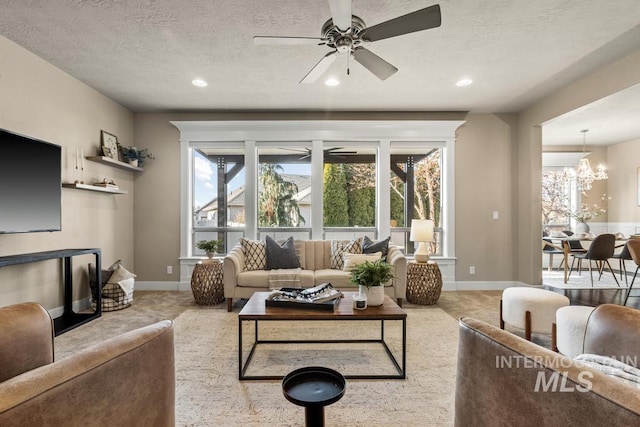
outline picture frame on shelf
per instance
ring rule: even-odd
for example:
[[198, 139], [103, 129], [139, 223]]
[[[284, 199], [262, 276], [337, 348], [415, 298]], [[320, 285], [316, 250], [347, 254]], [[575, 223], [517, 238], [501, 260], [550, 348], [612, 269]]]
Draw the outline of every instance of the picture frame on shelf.
[[119, 162], [119, 154], [117, 137], [116, 136], [105, 131], [101, 129], [101, 143], [103, 155]]

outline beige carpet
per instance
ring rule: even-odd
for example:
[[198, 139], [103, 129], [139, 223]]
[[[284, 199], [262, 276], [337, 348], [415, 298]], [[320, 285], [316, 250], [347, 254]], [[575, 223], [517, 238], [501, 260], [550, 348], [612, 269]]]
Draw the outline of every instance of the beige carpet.
[[[189, 310], [176, 318], [177, 426], [304, 426], [304, 409], [288, 402], [283, 395], [280, 381], [238, 381], [237, 338], [237, 315], [213, 308]], [[407, 355], [407, 380], [348, 380], [345, 395], [340, 401], [326, 408], [326, 426], [449, 426], [453, 424], [453, 414], [457, 341], [457, 323], [452, 317], [437, 307], [408, 308]], [[359, 373], [370, 371], [392, 373], [391, 365], [379, 345], [296, 345], [264, 345], [255, 355], [250, 374], [283, 374], [302, 366], [317, 365], [330, 367], [346, 373]], [[325, 337], [331, 322], [301, 322], [287, 325], [279, 321], [261, 326], [261, 337], [272, 337], [290, 334], [298, 339]], [[378, 325], [373, 322], [342, 322], [334, 328], [350, 336], [371, 336]], [[391, 348], [397, 352], [400, 347], [400, 322], [398, 326], [387, 328]]]
[[[190, 292], [136, 291], [133, 306], [121, 311], [103, 313], [102, 317], [57, 337], [55, 341], [56, 360], [122, 333], [164, 319], [176, 319], [177, 426], [300, 426], [304, 424], [303, 410], [284, 399], [279, 381], [241, 382], [237, 380], [237, 315], [243, 303], [239, 301], [235, 304], [233, 313], [227, 313], [225, 303], [214, 306], [197, 306]], [[407, 380], [349, 380], [344, 398], [326, 409], [327, 426], [449, 426], [453, 424], [455, 370], [457, 342], [457, 317], [469, 316], [497, 325], [500, 291], [443, 292], [436, 306], [418, 306], [404, 303], [408, 316]], [[294, 353], [267, 351], [256, 357], [255, 369], [269, 368], [287, 372], [298, 366], [306, 366], [309, 353], [313, 356], [332, 354], [327, 349], [315, 347], [305, 352], [295, 349]], [[336, 351], [349, 369], [364, 369], [380, 357], [380, 352], [358, 349], [345, 355], [345, 348]], [[358, 327], [347, 325], [344, 329], [353, 334], [375, 328], [366, 324]], [[382, 356], [381, 360], [387, 370], [389, 362]], [[397, 347], [398, 339], [390, 344]]]

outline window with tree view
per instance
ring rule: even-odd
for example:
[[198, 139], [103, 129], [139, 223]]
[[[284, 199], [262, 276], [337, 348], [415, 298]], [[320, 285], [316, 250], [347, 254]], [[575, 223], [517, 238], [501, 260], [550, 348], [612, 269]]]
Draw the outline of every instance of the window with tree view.
[[442, 200], [441, 196], [442, 186], [442, 148], [406, 149], [393, 147], [391, 151], [390, 212], [392, 235], [392, 241], [403, 243], [407, 249], [407, 253], [413, 253], [413, 242], [408, 241], [408, 231], [411, 224], [411, 219], [430, 219], [434, 221], [435, 229], [434, 240], [431, 244], [431, 253], [440, 255], [442, 251]]
[[[258, 179], [258, 227], [261, 235], [265, 233], [269, 234], [273, 237], [288, 237], [292, 231], [295, 238], [310, 238], [308, 227], [310, 223], [311, 211], [311, 150], [301, 145], [294, 148], [287, 148], [266, 146], [258, 149], [259, 159], [257, 179]], [[295, 229], [277, 231], [269, 230], [269, 228], [288, 229]]]
[[193, 149], [193, 176], [192, 180], [193, 196], [193, 229], [192, 250], [194, 254], [201, 255], [205, 253], [195, 247], [198, 241], [205, 240], [219, 240], [221, 244], [220, 252], [224, 252], [242, 236], [245, 223], [244, 198], [244, 155], [242, 149], [222, 148], [209, 148]]
[[[331, 228], [376, 227], [376, 148], [363, 147], [346, 147], [330, 145], [324, 147], [323, 160], [323, 224], [326, 230]], [[332, 231], [326, 231], [325, 235], [331, 235]]]

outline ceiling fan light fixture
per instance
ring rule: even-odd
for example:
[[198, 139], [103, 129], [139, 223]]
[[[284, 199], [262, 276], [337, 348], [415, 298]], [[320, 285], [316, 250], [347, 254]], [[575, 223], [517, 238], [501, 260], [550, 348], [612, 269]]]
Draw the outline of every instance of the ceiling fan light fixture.
[[473, 80], [469, 78], [462, 78], [456, 82], [456, 86], [461, 87], [463, 87], [471, 85], [473, 82]]
[[205, 80], [201, 79], [196, 79], [192, 80], [192, 82], [193, 85], [199, 87], [204, 87], [208, 86], [208, 84]]
[[337, 78], [333, 77], [329, 77], [331, 78], [327, 78], [324, 83], [325, 83], [326, 86], [334, 87], [339, 85], [340, 83], [340, 82]]

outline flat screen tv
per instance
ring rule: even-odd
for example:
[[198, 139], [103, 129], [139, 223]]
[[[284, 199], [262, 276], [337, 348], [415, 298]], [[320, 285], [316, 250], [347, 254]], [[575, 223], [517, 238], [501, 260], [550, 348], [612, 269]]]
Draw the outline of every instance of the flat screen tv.
[[0, 233], [19, 233], [53, 231], [61, 231], [61, 147], [50, 143], [0, 129]]

